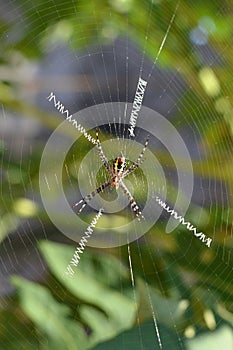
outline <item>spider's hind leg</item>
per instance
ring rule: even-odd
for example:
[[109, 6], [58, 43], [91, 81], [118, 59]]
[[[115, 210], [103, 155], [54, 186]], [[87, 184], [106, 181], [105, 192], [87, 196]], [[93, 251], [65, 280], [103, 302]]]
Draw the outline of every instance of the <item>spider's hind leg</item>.
[[129, 200], [131, 208], [134, 212], [139, 222], [140, 222], [145, 219], [143, 215], [142, 214], [141, 210], [137, 204], [134, 198], [124, 183], [121, 181], [119, 184], [119, 185], [123, 191], [127, 196]]

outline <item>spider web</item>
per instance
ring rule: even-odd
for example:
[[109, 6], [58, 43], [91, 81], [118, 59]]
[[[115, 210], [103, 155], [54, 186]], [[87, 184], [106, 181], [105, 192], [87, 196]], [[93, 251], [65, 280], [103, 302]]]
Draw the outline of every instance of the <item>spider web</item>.
[[[37, 242], [41, 239], [67, 242], [63, 232], [45, 221], [38, 208], [42, 207], [35, 175], [38, 170], [34, 164], [43, 157], [41, 149], [51, 137], [51, 130], [57, 132], [57, 128], [64, 130], [67, 135], [55, 134], [49, 155], [54, 162], [59, 162], [66, 136], [72, 140], [64, 162], [59, 170], [53, 169], [54, 184], [60, 171], [65, 195], [71, 208], [73, 203], [92, 191], [100, 184], [108, 179], [94, 146], [72, 128], [46, 99], [51, 90], [76, 119], [95, 137], [95, 125], [100, 128], [100, 138], [104, 150], [111, 162], [122, 152], [126, 157], [128, 166], [136, 160], [148, 134], [147, 119], [149, 109], [158, 113], [174, 126], [187, 148], [193, 163], [194, 179], [191, 202], [185, 205], [190, 188], [188, 180], [182, 191], [183, 201], [179, 201], [177, 209], [190, 221], [213, 238], [214, 249], [201, 248], [202, 243], [182, 227], [176, 228], [177, 246], [172, 235], [166, 235], [166, 225], [170, 218], [153, 200], [157, 194], [173, 208], [180, 189], [178, 171], [185, 173], [186, 169], [177, 168], [174, 154], [168, 151], [169, 133], [167, 143], [158, 138], [161, 131], [157, 115], [152, 116], [158, 130], [157, 136], [150, 132], [150, 142], [145, 154], [145, 161], [140, 169], [124, 180], [140, 207], [144, 208], [148, 199], [155, 203], [144, 212], [145, 222], [139, 227], [124, 195], [113, 190], [106, 190], [90, 202], [81, 217], [78, 231], [72, 231], [76, 238], [71, 235], [66, 235], [78, 242], [90, 221], [102, 205], [105, 210], [101, 226], [110, 233], [101, 239], [97, 228], [89, 245], [93, 247], [119, 247], [119, 254], [127, 254], [128, 265], [131, 281], [131, 291], [135, 306], [139, 306], [137, 281], [138, 271], [144, 279], [142, 297], [153, 321], [154, 339], [150, 349], [165, 349], [170, 340], [164, 332], [161, 310], [155, 308], [153, 282], [156, 278], [156, 285], [162, 296], [167, 294], [166, 286], [179, 292], [181, 310], [186, 298], [181, 291], [184, 284], [174, 273], [177, 263], [187, 286], [195, 285], [195, 273], [202, 271], [206, 281], [201, 285], [207, 289], [211, 285], [208, 264], [215, 260], [215, 287], [207, 298], [209, 304], [220, 288], [226, 296], [222, 302], [231, 306], [227, 282], [232, 279], [232, 257], [231, 250], [232, 228], [231, 189], [232, 175], [222, 158], [232, 150], [232, 133], [225, 130], [232, 125], [228, 115], [227, 97], [231, 96], [231, 85], [222, 86], [221, 91], [214, 70], [226, 60], [230, 43], [226, 42], [221, 58], [209, 43], [209, 35], [217, 38], [218, 32], [215, 23], [221, 20], [223, 8], [215, 1], [216, 10], [215, 21], [211, 18], [213, 9], [201, 16], [198, 24], [189, 32], [181, 22], [183, 13], [187, 21], [192, 21], [192, 14], [183, 2], [172, 1], [169, 7], [161, 1], [143, 1], [142, 7], [146, 14], [147, 24], [139, 27], [140, 39], [133, 32], [130, 14], [134, 6], [132, 1], [110, 1], [105, 10], [106, 20], [103, 27], [98, 7], [100, 3], [93, 7], [91, 12], [82, 12], [83, 2], [49, 1], [47, 6], [54, 18], [61, 21], [60, 26], [51, 25], [42, 39], [39, 33], [44, 30], [43, 24], [46, 20], [46, 11], [34, 2], [22, 2], [10, 1], [3, 6], [3, 17], [11, 21], [18, 17], [19, 23], [12, 32], [6, 30], [2, 35], [9, 47], [19, 40], [20, 32], [35, 30], [35, 36], [24, 43], [26, 53], [38, 40], [46, 56], [42, 62], [30, 63], [18, 57], [20, 64], [12, 61], [13, 72], [7, 69], [0, 72], [2, 79], [14, 82], [20, 89], [18, 95], [20, 99], [58, 114], [45, 129], [46, 118], [29, 119], [16, 112], [10, 112], [2, 102], [1, 130], [2, 146], [2, 183], [1, 188], [2, 206], [1, 235], [5, 238], [1, 245], [1, 292], [3, 304], [13, 301], [12, 287], [7, 276], [16, 273], [33, 280], [43, 280], [46, 276], [46, 267], [37, 247]], [[129, 118], [139, 76], [148, 82], [141, 111], [138, 116], [135, 139], [130, 139], [128, 134]], [[196, 80], [190, 78], [188, 67], [191, 55], [199, 57], [199, 85], [211, 99], [199, 95], [194, 99], [190, 93], [196, 88]], [[168, 318], [176, 337], [177, 349], [187, 349], [179, 330], [179, 323], [171, 305], [167, 301]], [[60, 198], [56, 198], [53, 208], [57, 218], [73, 230], [77, 222], [70, 222], [64, 215], [65, 209], [60, 203]], [[139, 343], [136, 339], [130, 343], [131, 348], [144, 349], [144, 333], [139, 309], [136, 320]], [[124, 15], [124, 35], [113, 26], [114, 11]], [[175, 33], [179, 40], [191, 46], [188, 56], [184, 51], [182, 62], [178, 62], [181, 48], [175, 41]], [[71, 13], [80, 21], [72, 23], [79, 36], [72, 35], [72, 30], [66, 19], [66, 13]], [[175, 63], [171, 72], [165, 68], [172, 51]], [[191, 336], [195, 326], [191, 323], [186, 326], [186, 341]], [[154, 18], [161, 22], [162, 32], [156, 37]], [[20, 332], [13, 326], [14, 334], [9, 334], [9, 343], [16, 340]], [[124, 225], [132, 222], [132, 227], [128, 228], [114, 241], [116, 235]], [[102, 34], [101, 39], [95, 41], [96, 34], [92, 27]], [[206, 294], [202, 290], [193, 303], [198, 306], [200, 295]], [[109, 224], [108, 217], [118, 219], [114, 225]], [[122, 338], [123, 349], [128, 345], [126, 336]], [[188, 276], [187, 268], [190, 264], [194, 273]], [[216, 327], [221, 327], [221, 320], [216, 317]], [[202, 138], [209, 128], [209, 139]], [[187, 70], [187, 80], [180, 74]], [[155, 44], [151, 53], [151, 39]], [[152, 222], [158, 212], [157, 223]], [[193, 6], [193, 10], [198, 10], [200, 5]], [[75, 48], [82, 42], [82, 49]], [[222, 135], [226, 135], [227, 140], [222, 140]], [[212, 151], [215, 157], [208, 157]], [[48, 185], [44, 191], [51, 191]], [[29, 12], [29, 4], [34, 13]], [[145, 245], [147, 250], [147, 260], [145, 254]], [[29, 214], [24, 214], [24, 207]]]

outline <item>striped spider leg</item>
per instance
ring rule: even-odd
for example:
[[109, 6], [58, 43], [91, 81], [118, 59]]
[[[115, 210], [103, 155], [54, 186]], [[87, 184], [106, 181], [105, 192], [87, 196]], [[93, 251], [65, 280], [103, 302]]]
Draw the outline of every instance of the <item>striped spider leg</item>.
[[77, 214], [79, 215], [90, 200], [98, 193], [99, 193], [112, 184], [110, 179], [109, 181], [105, 182], [102, 184], [97, 188], [89, 194], [81, 199], [81, 200], [73, 205], [73, 208], [77, 207], [79, 204], [83, 203]]
[[99, 140], [98, 130], [96, 127], [96, 136], [98, 153], [101, 160], [103, 164], [107, 170], [110, 176], [110, 179], [102, 184], [96, 189], [86, 196], [84, 197], [78, 202], [73, 205], [74, 208], [82, 204], [77, 214], [79, 215], [87, 204], [96, 194], [101, 192], [109, 186], [111, 186], [117, 189], [120, 187], [128, 198], [132, 209], [135, 213], [136, 216], [139, 221], [144, 218], [139, 207], [130, 192], [122, 181], [124, 177], [131, 173], [139, 167], [142, 162], [143, 157], [149, 141], [149, 137], [147, 137], [144, 147], [135, 163], [131, 165], [128, 169], [125, 170], [126, 163], [125, 161], [125, 157], [122, 155], [114, 160], [113, 165], [111, 166], [103, 151], [101, 144]]
[[137, 216], [138, 221], [140, 221], [144, 219], [144, 216], [143, 216], [141, 211], [134, 198], [126, 186], [123, 182], [124, 181], [120, 181], [119, 183], [119, 187], [121, 188], [128, 198], [130, 203], [131, 209], [135, 212], [136, 218]]
[[113, 174], [112, 169], [103, 151], [99, 138], [98, 128], [96, 128], [96, 137], [97, 145], [99, 156], [103, 164], [107, 170], [111, 177]]
[[123, 178], [131, 173], [137, 169], [142, 163], [144, 159], [143, 158], [145, 152], [149, 142], [149, 136], [147, 136], [144, 146], [144, 147], [141, 152], [138, 158], [135, 163], [134, 163], [127, 169], [123, 172], [123, 174], [122, 178]]
[[[102, 184], [97, 188], [89, 194], [81, 199], [81, 200], [73, 205], [73, 208], [77, 207], [79, 204], [83, 203], [77, 214], [79, 215], [87, 204], [96, 194], [101, 192], [102, 191], [112, 183], [111, 178], [110, 180]], [[112, 169], [104, 153], [99, 139], [99, 135], [98, 128], [96, 128], [96, 137], [98, 153], [101, 160], [103, 164], [107, 170], [110, 176], [112, 177], [113, 175]]]

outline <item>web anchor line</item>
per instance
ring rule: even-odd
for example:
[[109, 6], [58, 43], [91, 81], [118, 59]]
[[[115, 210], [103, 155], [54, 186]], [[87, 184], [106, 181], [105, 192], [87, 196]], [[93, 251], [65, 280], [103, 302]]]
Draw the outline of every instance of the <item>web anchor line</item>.
[[180, 1], [178, 1], [174, 12], [170, 21], [166, 32], [164, 36], [162, 41], [150, 72], [146, 80], [142, 78], [142, 67], [140, 70], [140, 74], [137, 86], [136, 91], [133, 102], [133, 105], [130, 117], [130, 121], [129, 122], [130, 126], [128, 129], [130, 138], [131, 137], [135, 137], [134, 130], [135, 129], [138, 116], [141, 109], [144, 96], [148, 82], [147, 80], [149, 80], [151, 76], [153, 70], [161, 53], [166, 41], [171, 28], [176, 16], [177, 11], [180, 3]]

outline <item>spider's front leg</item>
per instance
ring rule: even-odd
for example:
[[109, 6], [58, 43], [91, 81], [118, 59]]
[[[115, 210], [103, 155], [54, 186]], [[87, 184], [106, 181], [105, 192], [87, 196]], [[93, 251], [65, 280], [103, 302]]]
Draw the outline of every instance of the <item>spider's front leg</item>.
[[123, 174], [122, 178], [123, 178], [131, 173], [137, 169], [143, 161], [143, 157], [149, 142], [149, 134], [147, 137], [143, 148], [135, 163], [133, 164], [127, 169], [123, 172]]
[[79, 215], [87, 204], [96, 194], [101, 192], [102, 191], [111, 184], [111, 181], [107, 181], [101, 185], [89, 194], [81, 199], [79, 202], [75, 203], [72, 207], [74, 208], [78, 206], [80, 205], [78, 204], [82, 204], [82, 205], [78, 212], [77, 211], [77, 215]]
[[99, 131], [97, 127], [96, 130], [96, 137], [97, 145], [99, 156], [103, 164], [107, 170], [111, 177], [113, 175], [112, 173], [112, 169], [110, 165], [109, 164], [108, 160], [103, 151], [99, 138]]
[[134, 198], [126, 186], [123, 182], [124, 181], [120, 181], [119, 184], [119, 186], [127, 196], [129, 200], [131, 208], [134, 211], [137, 218], [139, 222], [144, 219], [145, 219], [141, 211]]

